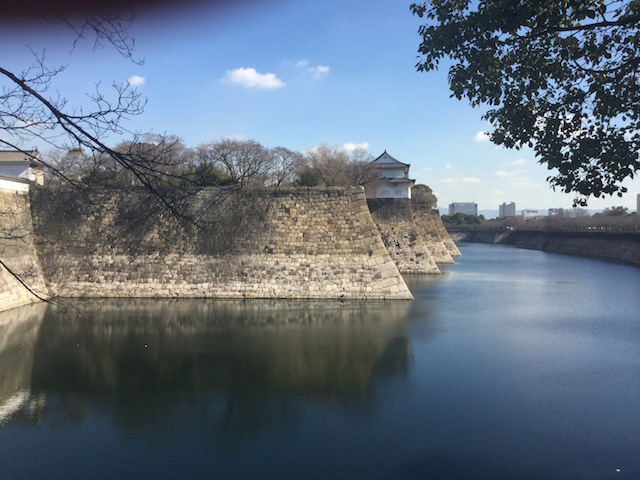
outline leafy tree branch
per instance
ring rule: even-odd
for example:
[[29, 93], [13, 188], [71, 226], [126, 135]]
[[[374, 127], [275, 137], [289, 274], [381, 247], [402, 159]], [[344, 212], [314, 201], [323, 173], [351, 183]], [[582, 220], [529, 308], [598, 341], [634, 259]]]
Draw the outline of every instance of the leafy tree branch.
[[444, 58], [451, 61], [448, 78], [453, 98], [468, 100], [471, 105], [489, 107], [482, 117], [492, 124], [491, 141], [509, 148], [532, 147], [539, 159], [552, 173], [547, 179], [552, 188], [574, 194], [574, 205], [586, 205], [589, 198], [610, 195], [622, 196], [627, 190], [622, 184], [626, 179], [634, 178], [640, 168], [639, 156], [640, 146], [640, 3], [636, 0], [542, 0], [534, 2], [522, 2], [514, 0], [433, 0], [411, 6], [411, 11], [428, 22], [418, 29], [422, 39], [418, 50], [420, 55], [416, 70], [426, 72], [436, 69]]

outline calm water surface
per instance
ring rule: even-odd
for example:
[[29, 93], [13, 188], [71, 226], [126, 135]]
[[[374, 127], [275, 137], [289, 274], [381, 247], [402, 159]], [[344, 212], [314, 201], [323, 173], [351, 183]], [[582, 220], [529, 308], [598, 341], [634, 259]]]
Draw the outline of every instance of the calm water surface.
[[167, 301], [85, 301], [56, 306], [37, 305], [0, 314], [0, 479], [170, 478], [323, 479], [640, 479], [640, 269], [597, 261], [489, 245], [463, 245], [462, 256], [439, 277], [412, 276], [406, 279], [417, 300], [412, 302], [362, 303]]

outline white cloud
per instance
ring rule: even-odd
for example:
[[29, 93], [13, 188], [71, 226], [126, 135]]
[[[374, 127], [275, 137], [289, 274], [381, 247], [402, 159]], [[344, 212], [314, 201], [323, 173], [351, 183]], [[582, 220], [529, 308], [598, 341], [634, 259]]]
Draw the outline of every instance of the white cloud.
[[474, 141], [479, 142], [485, 142], [490, 140], [490, 138], [489, 134], [483, 131], [480, 131], [476, 133], [474, 137]]
[[23, 128], [30, 127], [36, 125], [38, 123], [35, 119], [31, 118], [22, 118], [24, 119], [19, 119], [15, 121], [13, 127], [16, 128]]
[[508, 165], [514, 166], [518, 166], [526, 164], [526, 160], [524, 159], [518, 159], [514, 161], [508, 163]]
[[309, 60], [303, 60], [296, 63], [296, 67], [304, 69], [309, 73], [316, 79], [322, 77], [330, 72], [330, 67], [324, 65], [310, 66]]
[[[522, 169], [518, 170], [512, 171], [499, 170], [494, 172], [493, 175], [501, 180], [508, 180], [509, 186], [516, 188], [538, 188], [542, 186], [541, 184], [533, 181], [528, 178], [527, 173], [527, 169]], [[522, 162], [516, 161], [511, 163], [520, 164], [524, 163], [524, 160]]]
[[326, 66], [319, 65], [317, 66], [308, 68], [307, 71], [308, 71], [316, 78], [318, 78], [329, 73], [330, 71], [330, 67]]
[[53, 128], [53, 122], [41, 122], [34, 118], [22, 118], [24, 119], [19, 119], [14, 122], [13, 128], [20, 129], [25, 129], [31, 131], [31, 133], [35, 133], [40, 134], [48, 128]]
[[445, 166], [446, 171], [447, 170], [451, 170], [453, 167], [453, 165], [449, 163], [448, 162]]
[[458, 181], [457, 179], [449, 178], [444, 178], [439, 180], [439, 182], [443, 184], [448, 184], [450, 185], [458, 183]]
[[284, 87], [285, 83], [281, 80], [277, 78], [275, 74], [271, 73], [262, 74], [257, 72], [254, 68], [239, 68], [234, 70], [230, 70], [226, 72], [225, 80], [229, 82], [238, 84], [248, 88], [269, 89], [275, 89]]
[[531, 181], [526, 178], [521, 178], [511, 182], [511, 186], [518, 188], [539, 188], [543, 186], [542, 184]]
[[146, 82], [146, 78], [141, 76], [135, 75], [130, 76], [127, 81], [129, 85], [136, 87], [144, 85]]
[[353, 152], [353, 151], [359, 149], [366, 150], [370, 147], [368, 142], [363, 142], [358, 144], [352, 143], [347, 143], [343, 145], [343, 148], [348, 151]]
[[439, 183], [452, 185], [463, 184], [476, 184], [485, 182], [481, 179], [476, 177], [466, 177], [462, 178], [446, 178], [440, 179]]
[[466, 177], [461, 179], [461, 182], [465, 184], [474, 184], [481, 183], [484, 181], [483, 180], [476, 177]]

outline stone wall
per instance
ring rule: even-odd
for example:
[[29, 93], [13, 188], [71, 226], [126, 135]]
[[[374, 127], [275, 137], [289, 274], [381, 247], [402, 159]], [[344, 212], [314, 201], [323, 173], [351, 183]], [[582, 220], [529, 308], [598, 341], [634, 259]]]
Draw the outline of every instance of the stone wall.
[[432, 211], [432, 216], [436, 231], [437, 231], [438, 235], [444, 244], [449, 254], [453, 257], [458, 257], [462, 255], [452, 238], [447, 231], [445, 226], [439, 213], [436, 209]]
[[640, 235], [636, 233], [591, 232], [531, 231], [518, 230], [509, 232], [476, 231], [468, 232], [460, 236], [460, 240], [482, 243], [495, 243], [512, 245], [520, 247], [570, 255], [591, 257], [614, 262], [623, 263], [640, 267]]
[[410, 205], [410, 199], [369, 199], [367, 201], [372, 216], [382, 240], [401, 273], [436, 274], [441, 273], [414, 221]]
[[[423, 238], [432, 257], [437, 264], [453, 264], [454, 260], [445, 243], [443, 239], [450, 238], [444, 227], [441, 230], [438, 226], [438, 222], [441, 222], [439, 215], [433, 211], [430, 207], [414, 204], [412, 207], [413, 218], [419, 232]], [[444, 230], [445, 238], [442, 237], [442, 230]]]
[[631, 233], [579, 232], [537, 232], [515, 231], [501, 239], [501, 243], [510, 244], [528, 248], [551, 252], [580, 256], [584, 256], [633, 265], [640, 266], [640, 235]]
[[144, 190], [115, 190], [93, 194], [89, 197], [74, 190], [36, 189], [32, 195], [32, 209], [37, 242], [41, 251], [42, 266], [52, 294], [64, 297], [169, 297], [411, 299], [411, 294], [380, 238], [368, 208], [363, 189], [355, 188], [297, 189], [229, 194], [210, 189], [176, 203], [178, 216], [166, 214]]
[[32, 225], [29, 207], [28, 194], [0, 189], [0, 259], [4, 265], [0, 264], [0, 312], [38, 301], [37, 296], [46, 297], [47, 291], [35, 248], [32, 235]]

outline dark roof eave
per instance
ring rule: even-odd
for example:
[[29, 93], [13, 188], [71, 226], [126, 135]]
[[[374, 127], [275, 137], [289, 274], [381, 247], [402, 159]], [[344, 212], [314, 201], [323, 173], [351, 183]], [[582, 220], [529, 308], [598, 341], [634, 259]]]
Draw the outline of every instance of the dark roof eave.
[[406, 178], [402, 178], [398, 177], [400, 178], [395, 178], [385, 179], [393, 183], [415, 183], [415, 180], [413, 179]]
[[0, 179], [14, 182], [18, 183], [29, 184], [31, 183], [31, 180], [21, 177], [17, 177], [4, 175], [0, 174]]

